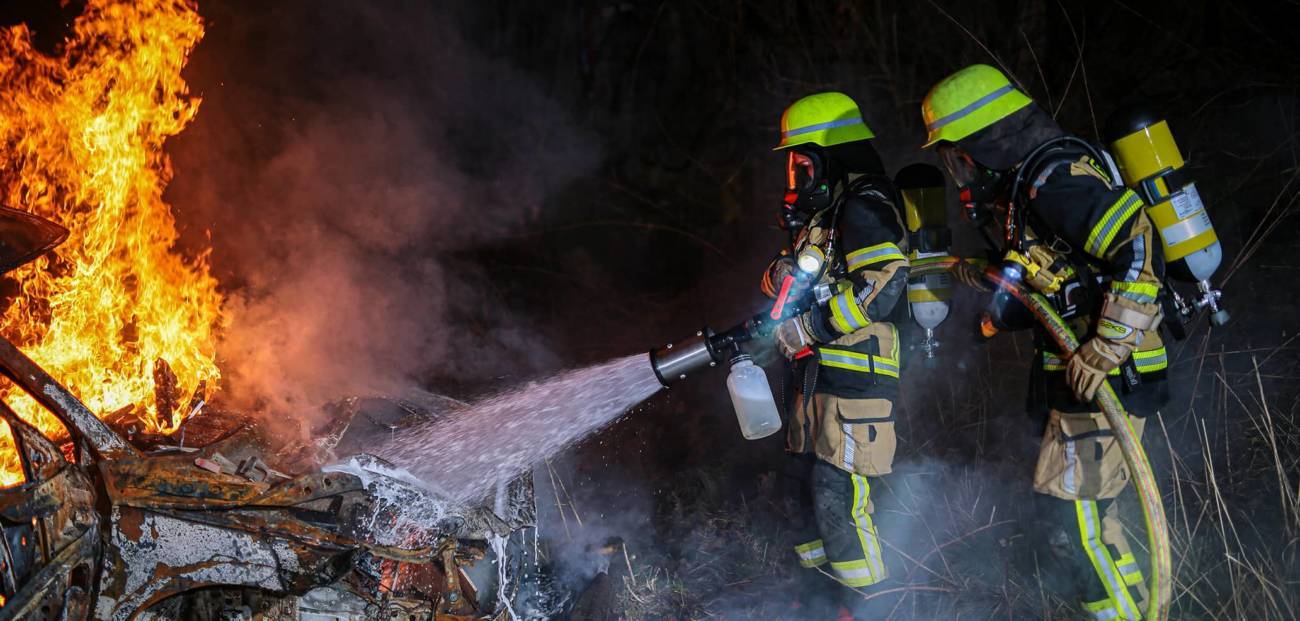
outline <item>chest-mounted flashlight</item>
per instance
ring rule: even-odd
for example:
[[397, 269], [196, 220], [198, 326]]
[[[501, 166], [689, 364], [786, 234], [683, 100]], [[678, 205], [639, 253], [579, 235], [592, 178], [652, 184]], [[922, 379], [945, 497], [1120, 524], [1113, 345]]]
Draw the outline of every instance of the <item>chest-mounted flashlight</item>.
[[799, 269], [806, 276], [814, 276], [820, 273], [825, 261], [825, 253], [821, 248], [815, 245], [809, 245], [800, 252], [797, 258], [797, 264]]

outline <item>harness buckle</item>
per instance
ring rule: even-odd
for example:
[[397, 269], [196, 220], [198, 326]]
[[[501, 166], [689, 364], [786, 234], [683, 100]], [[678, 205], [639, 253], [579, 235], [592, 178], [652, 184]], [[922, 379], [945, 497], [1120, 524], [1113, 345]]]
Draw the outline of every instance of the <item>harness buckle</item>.
[[1120, 375], [1122, 382], [1122, 387], [1126, 395], [1132, 393], [1142, 384], [1142, 380], [1138, 371], [1134, 358], [1131, 354], [1120, 367]]
[[878, 380], [875, 365], [875, 358], [880, 353], [879, 340], [876, 335], [872, 335], [867, 339], [870, 344], [869, 348], [871, 351], [868, 355], [868, 364], [870, 372], [871, 381], [873, 385], [878, 384]]

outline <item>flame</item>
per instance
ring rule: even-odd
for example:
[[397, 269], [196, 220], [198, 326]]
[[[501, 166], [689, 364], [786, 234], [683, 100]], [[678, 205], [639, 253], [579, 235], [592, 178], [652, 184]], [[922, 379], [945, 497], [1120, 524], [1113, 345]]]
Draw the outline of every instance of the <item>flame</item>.
[[[213, 386], [220, 376], [215, 360], [216, 341], [222, 325], [222, 297], [209, 268], [207, 251], [196, 257], [184, 258], [176, 249], [178, 233], [170, 207], [161, 196], [173, 173], [162, 144], [185, 128], [197, 112], [200, 99], [191, 95], [180, 73], [204, 29], [195, 4], [188, 0], [89, 0], [58, 55], [45, 55], [33, 48], [32, 34], [24, 24], [0, 32], [0, 201], [58, 222], [70, 230], [70, 236], [55, 252], [13, 272], [19, 291], [0, 319], [0, 334], [13, 341], [101, 417], [129, 408], [148, 430], [165, 433], [176, 429], [183, 413], [160, 414], [155, 404], [153, 370], [157, 359], [168, 362], [186, 399], [201, 381]], [[26, 395], [10, 384], [0, 394], [23, 418], [53, 436], [63, 433], [61, 424]], [[10, 484], [22, 478], [11, 440], [0, 448], [0, 483]]]

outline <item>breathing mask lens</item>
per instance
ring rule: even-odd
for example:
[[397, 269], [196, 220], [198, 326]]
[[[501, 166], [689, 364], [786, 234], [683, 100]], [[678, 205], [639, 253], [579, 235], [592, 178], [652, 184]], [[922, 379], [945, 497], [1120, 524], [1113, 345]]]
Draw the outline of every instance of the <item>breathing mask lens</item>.
[[831, 199], [831, 193], [825, 175], [825, 160], [819, 153], [807, 151], [792, 150], [787, 153], [787, 185], [781, 213], [781, 227], [790, 230], [797, 230], [806, 225], [808, 218], [819, 210], [829, 206]]
[[959, 199], [962, 206], [962, 213], [967, 221], [978, 226], [984, 226], [1000, 215], [999, 199], [1005, 186], [1006, 176], [1003, 172], [987, 169], [977, 163], [969, 154], [953, 145], [945, 144], [938, 147], [938, 152], [945, 166], [960, 190]]
[[975, 181], [977, 166], [973, 159], [968, 154], [952, 145], [945, 144], [938, 147], [938, 152], [945, 167], [959, 188], [968, 188]]
[[808, 188], [816, 181], [816, 167], [814, 161], [809, 155], [793, 151], [788, 151], [787, 166], [787, 191], [798, 192]]

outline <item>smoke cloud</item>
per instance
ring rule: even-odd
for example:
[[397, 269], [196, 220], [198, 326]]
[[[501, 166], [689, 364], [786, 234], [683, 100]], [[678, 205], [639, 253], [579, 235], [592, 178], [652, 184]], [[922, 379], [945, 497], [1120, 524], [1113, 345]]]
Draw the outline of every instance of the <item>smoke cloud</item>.
[[470, 378], [532, 372], [554, 364], [545, 344], [477, 267], [454, 257], [519, 229], [537, 217], [546, 196], [598, 162], [597, 144], [534, 84], [504, 63], [483, 56], [434, 8], [343, 3], [323, 12], [315, 5], [208, 9], [208, 36], [193, 60], [191, 81], [205, 100], [196, 124], [172, 145], [178, 175], [172, 187], [183, 222], [211, 222], [212, 261], [228, 293], [229, 325], [220, 352], [228, 400], [277, 412], [297, 412], [347, 394], [394, 393], [434, 375]]

